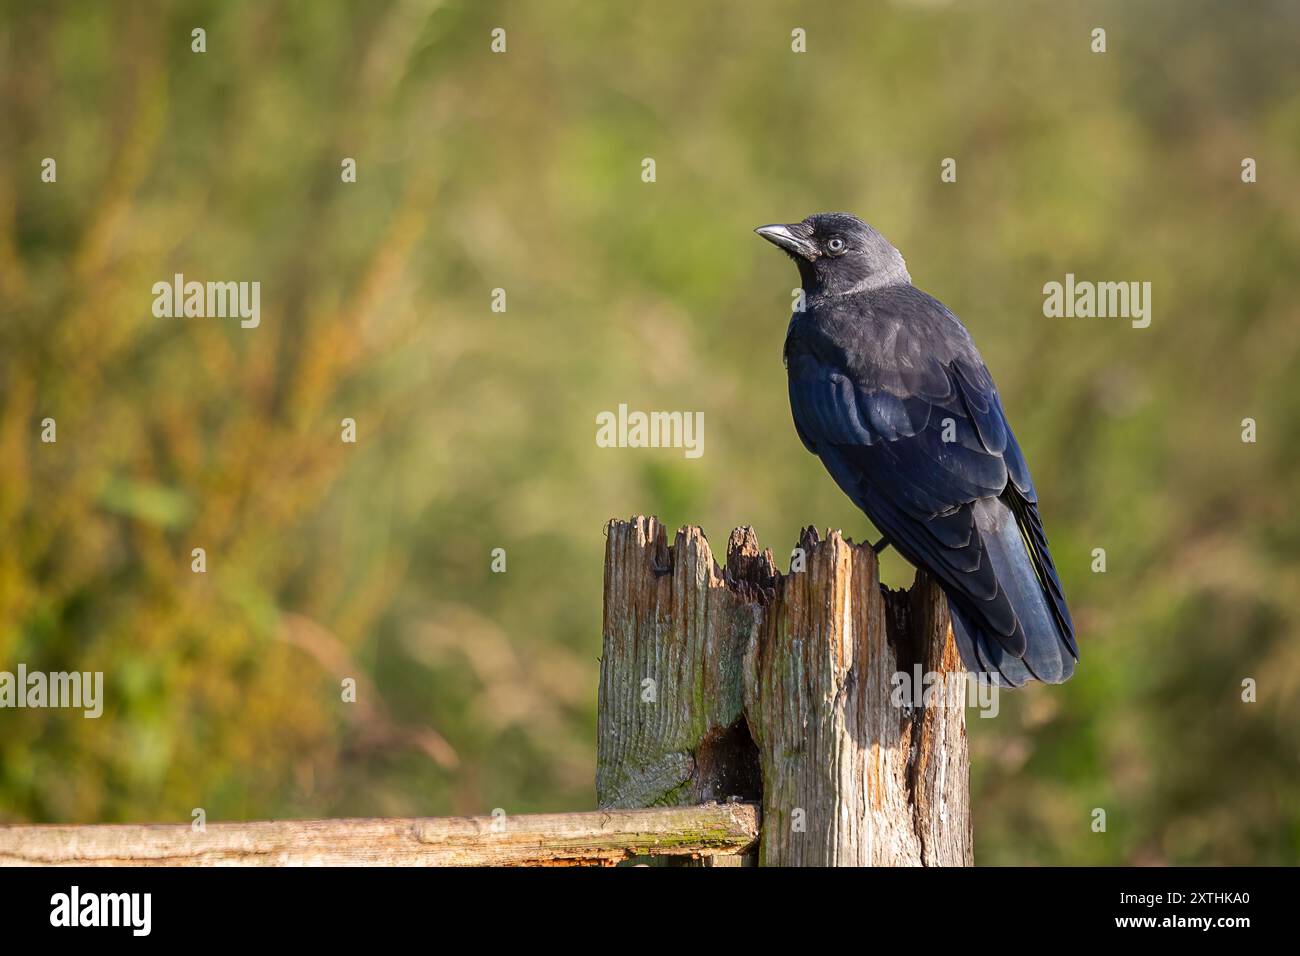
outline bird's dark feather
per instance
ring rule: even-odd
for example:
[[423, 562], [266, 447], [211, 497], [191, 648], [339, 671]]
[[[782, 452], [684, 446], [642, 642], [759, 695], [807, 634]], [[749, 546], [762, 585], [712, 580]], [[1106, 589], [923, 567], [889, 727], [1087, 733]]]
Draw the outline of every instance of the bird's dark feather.
[[1069, 678], [1078, 655], [1073, 627], [1037, 510], [1037, 494], [990, 375], [964, 327], [941, 303], [905, 282], [854, 294], [813, 298], [806, 312], [794, 315], [785, 345], [792, 413], [801, 441], [821, 459], [837, 483], [907, 559], [931, 572], [949, 597], [958, 642], [967, 666], [1015, 687], [1032, 678], [1055, 683]]

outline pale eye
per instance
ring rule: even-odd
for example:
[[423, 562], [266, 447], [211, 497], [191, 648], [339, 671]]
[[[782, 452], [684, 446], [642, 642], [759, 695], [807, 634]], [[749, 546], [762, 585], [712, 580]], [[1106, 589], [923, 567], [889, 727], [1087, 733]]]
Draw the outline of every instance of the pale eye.
[[844, 240], [839, 237], [832, 237], [827, 244], [827, 249], [830, 254], [835, 255], [840, 255], [845, 251], [846, 245]]

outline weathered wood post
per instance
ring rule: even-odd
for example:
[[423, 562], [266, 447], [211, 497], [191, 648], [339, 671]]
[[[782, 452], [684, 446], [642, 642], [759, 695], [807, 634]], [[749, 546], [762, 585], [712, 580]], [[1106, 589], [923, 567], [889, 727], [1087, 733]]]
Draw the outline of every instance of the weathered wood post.
[[[969, 766], [964, 708], [950, 705], [965, 685], [942, 593], [921, 574], [906, 593], [882, 589], [872, 548], [849, 543], [836, 531], [823, 541], [809, 528], [799, 541], [804, 559], [783, 575], [748, 527], [731, 532], [725, 568], [719, 568], [700, 528], [683, 527], [669, 549], [664, 526], [654, 517], [609, 523], [605, 570], [603, 646], [598, 715], [597, 797], [605, 809], [687, 804], [737, 798], [762, 804], [759, 862], [763, 865], [968, 865], [973, 862], [968, 797]], [[897, 706], [894, 675], [935, 674], [929, 706]]]

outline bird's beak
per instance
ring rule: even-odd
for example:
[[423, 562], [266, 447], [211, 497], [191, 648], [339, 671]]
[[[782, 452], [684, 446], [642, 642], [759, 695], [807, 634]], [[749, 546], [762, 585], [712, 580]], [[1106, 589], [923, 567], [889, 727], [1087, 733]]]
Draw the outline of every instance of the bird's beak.
[[800, 222], [799, 224], [779, 224], [765, 225], [754, 229], [756, 233], [786, 251], [791, 255], [799, 257], [810, 262], [817, 258], [818, 250], [810, 238], [810, 229]]

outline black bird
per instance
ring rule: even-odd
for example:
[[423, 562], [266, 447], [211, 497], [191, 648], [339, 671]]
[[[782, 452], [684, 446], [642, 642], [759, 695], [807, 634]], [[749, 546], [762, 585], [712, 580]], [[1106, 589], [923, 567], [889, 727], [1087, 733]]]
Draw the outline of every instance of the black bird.
[[794, 224], [761, 226], [756, 232], [788, 253], [799, 269], [805, 305], [792, 316], [784, 348], [793, 421], [804, 446], [818, 456], [839, 486], [885, 536], [875, 549], [889, 545], [933, 577], [948, 596], [958, 647], [967, 669], [1000, 685], [1017, 687], [1032, 679], [1058, 684], [1071, 677], [1078, 654], [1073, 625], [1038, 513], [1037, 497], [1026, 462], [1007, 421], [995, 385], [967, 330], [943, 304], [913, 286], [902, 255], [878, 231], [850, 214], [826, 212]]

